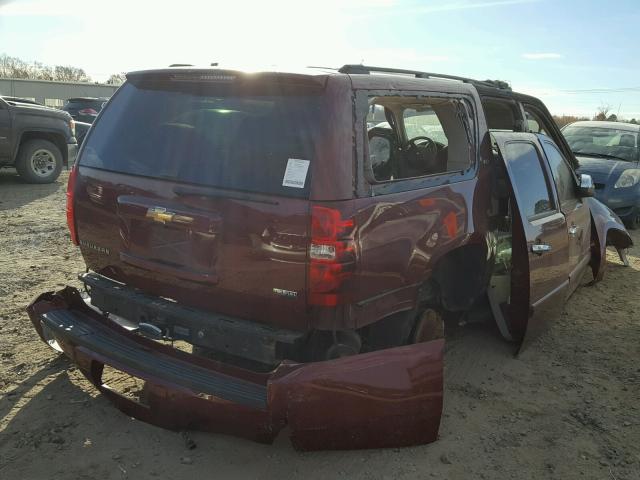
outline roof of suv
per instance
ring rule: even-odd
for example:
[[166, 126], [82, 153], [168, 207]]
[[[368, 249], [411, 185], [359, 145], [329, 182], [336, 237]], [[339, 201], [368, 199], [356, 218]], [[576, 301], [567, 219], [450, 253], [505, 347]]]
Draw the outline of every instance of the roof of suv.
[[293, 69], [282, 69], [271, 67], [263, 69], [252, 69], [244, 67], [230, 66], [223, 68], [219, 66], [198, 66], [178, 64], [173, 67], [127, 72], [127, 78], [132, 76], [182, 74], [201, 74], [206, 81], [206, 76], [215, 73], [219, 75], [268, 75], [308, 77], [318, 81], [331, 76], [349, 76], [354, 89], [386, 89], [409, 90], [424, 89], [426, 85], [436, 90], [446, 89], [454, 92], [467, 93], [476, 91], [483, 96], [510, 98], [546, 109], [541, 101], [536, 97], [512, 91], [506, 82], [488, 80], [482, 81], [464, 77], [426, 72], [359, 65], [346, 65], [340, 68], [320, 67], [308, 67]]
[[[507, 88], [500, 88], [500, 84], [506, 85], [506, 83], [490, 81], [480, 81], [463, 77], [441, 74], [386, 68], [347, 65], [338, 69], [327, 67], [282, 68], [272, 67], [261, 69], [231, 66], [196, 66], [179, 64], [173, 67], [134, 71], [127, 73], [127, 78], [146, 75], [163, 75], [178, 74], [203, 75], [203, 80], [208, 79], [204, 76], [213, 74], [224, 75], [261, 75], [304, 76], [317, 79], [335, 76], [347, 76], [351, 78], [354, 89], [374, 88], [408, 90], [419, 88], [423, 89], [425, 85], [440, 86], [444, 85], [448, 86], [457, 85], [453, 90], [462, 91], [472, 91], [472, 86], [486, 94], [510, 97], [519, 96], [533, 98], [514, 92]], [[346, 67], [354, 67], [352, 70]]]

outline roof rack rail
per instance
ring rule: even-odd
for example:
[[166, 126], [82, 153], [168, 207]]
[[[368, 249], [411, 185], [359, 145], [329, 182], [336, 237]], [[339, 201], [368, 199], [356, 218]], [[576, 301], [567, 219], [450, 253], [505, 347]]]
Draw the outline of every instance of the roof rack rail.
[[338, 69], [339, 73], [354, 74], [369, 74], [372, 72], [413, 75], [417, 78], [429, 78], [453, 80], [460, 81], [464, 83], [477, 84], [500, 89], [512, 90], [506, 82], [489, 80], [485, 81], [481, 81], [469, 78], [459, 76], [442, 74], [413, 70], [392, 68], [380, 67], [357, 64], [347, 64]]
[[182, 63], [174, 63], [169, 65], [170, 69], [172, 67], [189, 67], [193, 66], [192, 64]]

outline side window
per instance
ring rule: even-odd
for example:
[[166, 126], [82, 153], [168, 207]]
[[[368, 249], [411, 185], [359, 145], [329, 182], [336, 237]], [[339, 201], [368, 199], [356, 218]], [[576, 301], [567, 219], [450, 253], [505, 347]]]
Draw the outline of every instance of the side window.
[[369, 174], [374, 182], [386, 182], [449, 173], [460, 173], [468, 169], [472, 163], [474, 150], [471, 144], [471, 122], [466, 116], [466, 110], [462, 107], [461, 100], [445, 98], [432, 98], [420, 96], [375, 96], [369, 98], [369, 108], [367, 113], [368, 157]]
[[526, 118], [527, 130], [532, 133], [541, 134], [548, 136], [550, 136], [544, 126], [544, 123], [538, 115], [534, 112], [529, 109], [525, 105], [524, 109]]
[[529, 219], [555, 210], [540, 156], [535, 146], [527, 142], [508, 142], [506, 146], [505, 157], [509, 159], [509, 166], [514, 187], [518, 194], [518, 200], [522, 203], [521, 207]]
[[518, 125], [520, 116], [514, 102], [510, 100], [505, 100], [501, 99], [484, 97], [482, 101], [483, 108], [488, 129], [495, 131], [519, 131]]
[[556, 146], [552, 143], [544, 140], [542, 144], [549, 163], [558, 192], [558, 196], [561, 203], [568, 200], [573, 200], [576, 198], [575, 191], [575, 178], [570, 168], [562, 155]]

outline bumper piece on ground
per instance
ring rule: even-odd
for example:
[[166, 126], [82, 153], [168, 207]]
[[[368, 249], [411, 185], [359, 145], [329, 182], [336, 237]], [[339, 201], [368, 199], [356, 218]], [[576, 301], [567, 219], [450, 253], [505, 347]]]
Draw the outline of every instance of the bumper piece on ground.
[[[434, 441], [437, 437], [442, 407], [442, 363], [444, 340], [438, 340], [357, 355], [329, 361], [306, 364], [283, 363], [270, 373], [256, 373], [189, 354], [132, 333], [86, 305], [76, 289], [68, 287], [58, 292], [41, 294], [28, 308], [28, 313], [40, 337], [46, 342], [61, 349], [99, 390], [127, 415], [168, 429], [193, 429], [231, 434], [270, 444], [285, 425], [289, 425], [294, 446], [301, 450], [376, 448], [414, 445]], [[105, 364], [145, 381], [144, 401], [135, 401], [116, 392], [101, 378]]]

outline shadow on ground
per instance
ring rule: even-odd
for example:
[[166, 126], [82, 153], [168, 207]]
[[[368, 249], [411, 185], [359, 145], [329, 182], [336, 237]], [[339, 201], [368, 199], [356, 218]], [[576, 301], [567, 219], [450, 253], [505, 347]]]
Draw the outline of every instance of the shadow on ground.
[[13, 210], [41, 198], [46, 197], [56, 192], [57, 190], [66, 188], [66, 176], [64, 169], [61, 175], [55, 182], [48, 184], [28, 184], [19, 177], [14, 169], [0, 169], [0, 170], [0, 211], [5, 210]]

